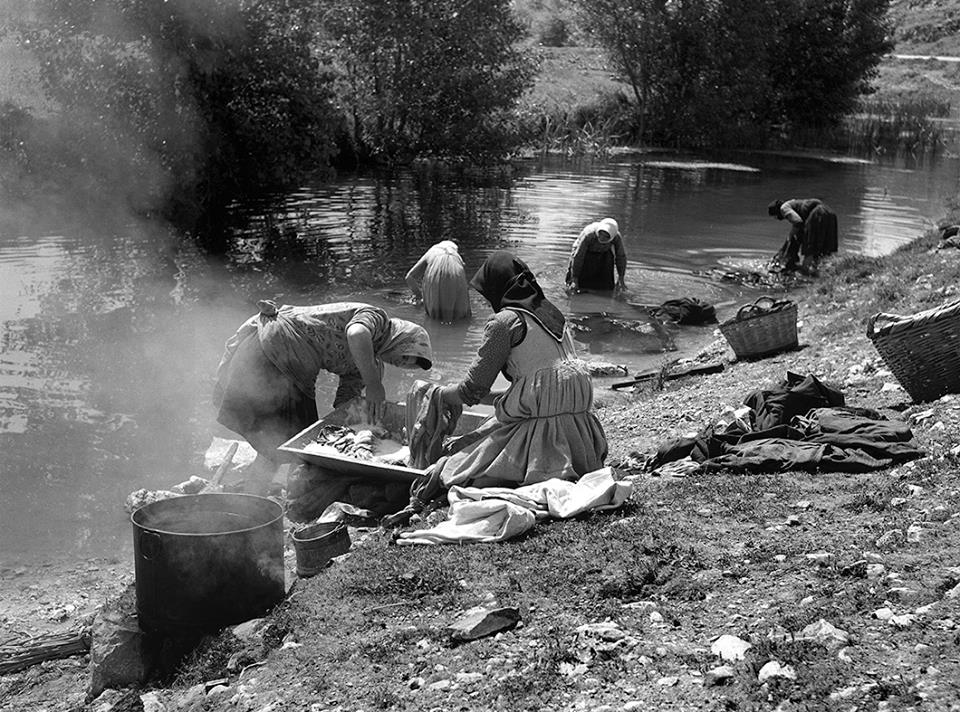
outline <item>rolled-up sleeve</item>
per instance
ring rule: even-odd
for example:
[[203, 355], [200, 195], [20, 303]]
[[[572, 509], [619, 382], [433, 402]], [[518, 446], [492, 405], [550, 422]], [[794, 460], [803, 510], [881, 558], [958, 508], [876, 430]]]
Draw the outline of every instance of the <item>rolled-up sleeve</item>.
[[465, 379], [458, 384], [458, 392], [463, 403], [469, 406], [477, 404], [489, 393], [494, 382], [506, 363], [512, 348], [521, 342], [526, 334], [526, 327], [522, 319], [514, 312], [504, 310], [490, 318], [485, 325], [482, 342], [474, 359], [469, 367]]

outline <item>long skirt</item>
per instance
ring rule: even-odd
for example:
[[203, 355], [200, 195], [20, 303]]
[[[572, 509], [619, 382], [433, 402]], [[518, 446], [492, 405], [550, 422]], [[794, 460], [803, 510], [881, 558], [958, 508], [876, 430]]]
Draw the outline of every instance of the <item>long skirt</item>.
[[442, 253], [430, 260], [425, 271], [422, 283], [422, 292], [425, 309], [428, 316], [445, 322], [455, 321], [471, 317], [471, 311], [467, 279], [460, 259], [456, 255]]
[[219, 423], [244, 437], [259, 454], [277, 463], [290, 460], [275, 449], [318, 419], [315, 400], [306, 396], [264, 355], [258, 336], [254, 334], [239, 344], [228, 365], [226, 376], [222, 381], [223, 396], [217, 417]]
[[[601, 252], [595, 251], [588, 251], [585, 256], [578, 282], [579, 289], [603, 291], [612, 291], [615, 287], [614, 273], [615, 269], [615, 258], [612, 250], [606, 250]], [[567, 283], [571, 281], [572, 276], [568, 270]]]
[[805, 258], [816, 258], [836, 252], [838, 248], [838, 228], [836, 215], [826, 206], [821, 204], [811, 211], [804, 223], [800, 250]]
[[592, 383], [587, 373], [573, 365], [552, 369], [543, 369], [532, 375], [517, 379], [495, 405], [495, 414], [486, 420], [476, 431], [465, 436], [454, 447], [457, 451], [438, 463], [443, 485], [516, 487], [555, 478], [574, 480], [601, 467], [607, 454], [607, 444], [602, 426], [592, 411]]

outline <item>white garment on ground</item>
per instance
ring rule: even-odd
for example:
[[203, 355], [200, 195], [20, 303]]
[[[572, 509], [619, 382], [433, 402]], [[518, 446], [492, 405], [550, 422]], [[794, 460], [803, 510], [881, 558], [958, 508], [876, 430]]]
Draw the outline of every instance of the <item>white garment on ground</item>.
[[530, 529], [537, 520], [552, 518], [565, 519], [585, 512], [619, 508], [628, 498], [634, 489], [631, 482], [614, 480], [611, 468], [605, 467], [583, 475], [576, 483], [556, 478], [516, 488], [489, 487], [485, 488], [453, 486], [447, 494], [450, 505], [449, 518], [433, 528], [399, 533], [398, 544], [433, 544], [505, 541]]

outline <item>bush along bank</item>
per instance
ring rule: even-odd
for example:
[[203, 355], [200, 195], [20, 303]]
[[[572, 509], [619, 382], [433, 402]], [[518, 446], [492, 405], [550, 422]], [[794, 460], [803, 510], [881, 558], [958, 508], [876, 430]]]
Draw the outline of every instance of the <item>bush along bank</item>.
[[[899, 387], [865, 334], [866, 320], [877, 311], [908, 314], [955, 299], [960, 249], [937, 249], [935, 234], [884, 258], [838, 257], [816, 282], [790, 295], [800, 305], [801, 349], [754, 362], [730, 362], [723, 373], [666, 382], [661, 388], [628, 394], [597, 387], [597, 411], [611, 444], [610, 462], [627, 474], [632, 453], [647, 454], [663, 439], [706, 426], [749, 391], [782, 380], [786, 371], [813, 375], [842, 389], [849, 405], [869, 407], [910, 424], [924, 458], [867, 474], [793, 472], [761, 475], [721, 474], [667, 479], [636, 473], [634, 495], [623, 509], [572, 521], [544, 523], [524, 538], [498, 544], [419, 548], [392, 546], [389, 532], [371, 531], [360, 537], [349, 554], [316, 577], [300, 581], [256, 637], [239, 638], [228, 630], [200, 645], [171, 684], [130, 692], [168, 710], [235, 709], [405, 710], [636, 709], [897, 709], [947, 709], [957, 700], [960, 665], [955, 649], [960, 617], [960, 485], [955, 474], [960, 456], [960, 395], [915, 405]], [[475, 606], [516, 609], [520, 622], [494, 635], [459, 643], [446, 628]], [[37, 694], [73, 669], [51, 664], [17, 686], [3, 680], [12, 701]], [[719, 338], [707, 355], [730, 354]]]

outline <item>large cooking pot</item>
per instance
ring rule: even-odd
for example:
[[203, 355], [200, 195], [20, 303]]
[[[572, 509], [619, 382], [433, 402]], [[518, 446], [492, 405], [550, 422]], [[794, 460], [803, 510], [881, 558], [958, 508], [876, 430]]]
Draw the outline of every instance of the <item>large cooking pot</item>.
[[212, 631], [259, 616], [282, 600], [285, 594], [283, 554], [283, 510], [280, 504], [266, 498], [243, 494], [210, 493], [177, 497], [148, 504], [133, 512], [137, 610], [141, 628], [150, 632], [185, 633]]

